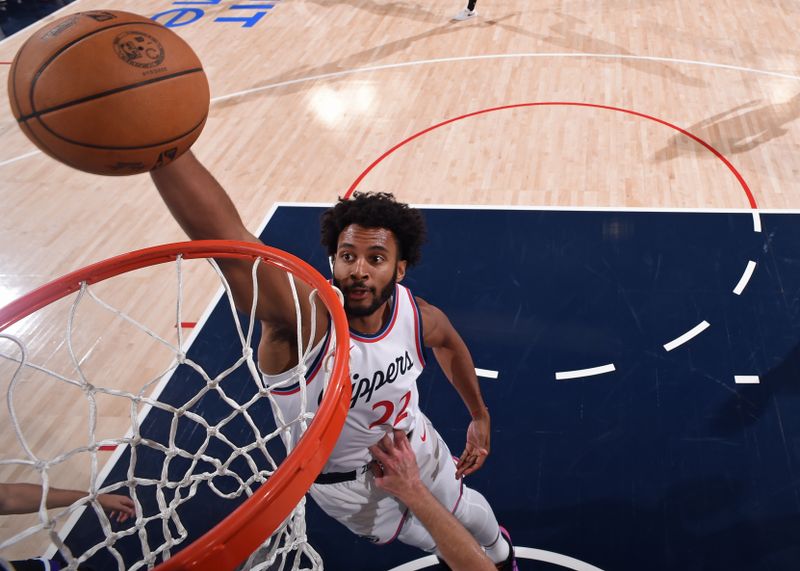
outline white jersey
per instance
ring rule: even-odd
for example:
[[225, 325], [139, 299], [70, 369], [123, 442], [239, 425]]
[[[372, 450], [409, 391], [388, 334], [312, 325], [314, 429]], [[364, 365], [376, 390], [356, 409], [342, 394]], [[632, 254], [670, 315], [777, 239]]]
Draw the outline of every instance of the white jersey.
[[[350, 365], [352, 389], [351, 405], [341, 434], [323, 472], [346, 472], [362, 467], [372, 459], [368, 447], [379, 441], [388, 430], [394, 428], [408, 432], [415, 428], [419, 414], [417, 380], [425, 365], [422, 341], [422, 327], [419, 309], [409, 289], [397, 283], [391, 302], [390, 317], [384, 327], [376, 334], [368, 335], [350, 329]], [[305, 369], [305, 396], [309, 413], [317, 410], [323, 388], [320, 371], [323, 359], [330, 343], [330, 326], [323, 340], [309, 353], [304, 364], [279, 375], [262, 375], [268, 386], [285, 385], [273, 391], [283, 419], [288, 422], [298, 417], [301, 407], [300, 373]], [[287, 443], [293, 447], [301, 435], [299, 430], [292, 430]]]

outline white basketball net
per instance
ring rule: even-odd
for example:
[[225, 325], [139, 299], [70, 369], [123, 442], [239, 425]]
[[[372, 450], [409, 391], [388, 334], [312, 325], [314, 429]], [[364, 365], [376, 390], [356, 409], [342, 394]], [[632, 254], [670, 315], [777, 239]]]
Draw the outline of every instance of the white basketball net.
[[[4, 360], [14, 372], [10, 380], [5, 379], [7, 413], [22, 452], [17, 458], [0, 458], [1, 481], [15, 481], [8, 474], [36, 472], [45, 493], [51, 487], [65, 488], [63, 476], [54, 484], [52, 475], [79, 459], [88, 465], [88, 486], [81, 487], [88, 495], [68, 507], [47, 511], [42, 499], [36, 524], [8, 538], [0, 538], [0, 553], [32, 536], [46, 536], [69, 563], [68, 569], [74, 569], [104, 549], [119, 570], [151, 568], [169, 557], [188, 539], [192, 522], [181, 517], [181, 508], [193, 501], [201, 490], [211, 490], [215, 496], [230, 501], [230, 512], [273, 474], [282, 458], [275, 458], [276, 441], [290, 447], [287, 430], [305, 430], [314, 415], [305, 408], [305, 383], [300, 383], [303, 406], [298, 418], [283, 419], [272, 392], [299, 380], [297, 375], [278, 385], [265, 386], [251, 348], [255, 322], [255, 295], [246, 329], [235, 311], [231, 289], [214, 260], [208, 260], [223, 285], [241, 348], [236, 360], [214, 375], [186, 355], [189, 348], [180, 326], [172, 328], [177, 340], [171, 340], [103, 300], [86, 282], [69, 303], [64, 339], [69, 365], [61, 370], [52, 369], [47, 360], [40, 364], [33, 363], [26, 342], [12, 334], [0, 333], [0, 365]], [[117, 370], [112, 378], [97, 377], [86, 366], [92, 352], [76, 348], [76, 334], [83, 325], [78, 317], [87, 305], [106, 314], [115, 325], [139, 330], [153, 343], [173, 353], [172, 362], [154, 375], [120, 389], [118, 377], [141, 372]], [[27, 426], [18, 409], [24, 408], [16, 397], [32, 375], [50, 380], [47, 406], [56, 412], [63, 407], [60, 387], [82, 401], [86, 411], [84, 444], [60, 453], [42, 454], [26, 434]], [[248, 570], [322, 569], [322, 560], [307, 541], [303, 501], [243, 567]], [[205, 382], [178, 407], [159, 400], [159, 386], [181, 366], [191, 368]], [[123, 437], [98, 438], [99, 401], [126, 399], [131, 429]], [[75, 520], [82, 514], [91, 516], [103, 537], [82, 553], [73, 553], [56, 530], [69, 520]], [[97, 500], [99, 493], [129, 495], [137, 505], [136, 517], [121, 525], [111, 520]], [[310, 337], [303, 339], [299, 299], [293, 276], [288, 273], [298, 317], [297, 342], [299, 364], [305, 363], [315, 335], [315, 291], [311, 295]], [[110, 446], [120, 455], [127, 450], [130, 463], [123, 479], [106, 484], [102, 465], [107, 461]], [[147, 417], [170, 415], [169, 432], [160, 436], [141, 432]], [[176, 324], [182, 324], [184, 263], [179, 256], [175, 264], [177, 285]], [[178, 436], [186, 426], [206, 434], [188, 450], [182, 448]], [[225, 413], [204, 417], [203, 399], [226, 403]], [[238, 437], [234, 442], [227, 432], [235, 424], [249, 427], [245, 445]], [[160, 457], [160, 468], [140, 470], [141, 457]], [[263, 422], [264, 398], [269, 400], [275, 424]], [[258, 291], [257, 260], [253, 264], [253, 291]], [[329, 383], [327, 365], [321, 382]], [[332, 344], [325, 365], [335, 348]], [[32, 558], [43, 553], [29, 553]]]

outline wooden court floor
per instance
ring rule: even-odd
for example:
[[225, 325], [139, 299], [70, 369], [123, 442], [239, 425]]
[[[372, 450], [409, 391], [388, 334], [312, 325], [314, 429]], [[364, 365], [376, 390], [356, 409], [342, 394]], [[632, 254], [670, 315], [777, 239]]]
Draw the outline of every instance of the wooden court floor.
[[[185, 1], [157, 0], [78, 0], [49, 19], [92, 8], [135, 11], [169, 24], [196, 49], [208, 74], [213, 97], [208, 123], [194, 150], [231, 194], [246, 223], [255, 231], [273, 204], [280, 201], [329, 202], [346, 193], [363, 173], [359, 189], [393, 191], [401, 200], [421, 204], [786, 210], [800, 208], [798, 188], [800, 129], [800, 6], [789, 0], [721, 0], [713, 1], [479, 0], [479, 17], [460, 24], [449, 20], [461, 7], [459, 0], [273, 0], [269, 9], [254, 0]], [[68, 271], [129, 250], [185, 239], [157, 197], [148, 176], [106, 178], [77, 172], [39, 153], [17, 128], [5, 97], [0, 100], [0, 305]], [[31, 389], [21, 414], [40, 429], [33, 436], [42, 451], [85, 438], [85, 424], [69, 406], [48, 391]], [[47, 356], [62, 344], [64, 328], [34, 317], [13, 330], [28, 337], [33, 354]], [[141, 281], [132, 280], [115, 290], [135, 314], [157, 320], [170, 311], [167, 300], [140, 294]], [[186, 319], [198, 319], [216, 287], [199, 279], [201, 285], [186, 296]], [[4, 80], [15, 52], [31, 32], [30, 28], [0, 42], [0, 78]], [[131, 356], [102, 361], [109, 370], [131, 370], [143, 362], [156, 371], [161, 365], [134, 351]], [[53, 476], [55, 486], [85, 488], [88, 470], [79, 467]], [[30, 518], [0, 519], [0, 538], [8, 537]], [[109, 431], [125, 429], [124, 409], [102, 419]], [[32, 481], [29, 472], [0, 467], [3, 481]], [[8, 418], [0, 416], [0, 447], [12, 451]], [[424, 131], [368, 170], [368, 166], [398, 144]], [[9, 557], [31, 552], [28, 544]]]

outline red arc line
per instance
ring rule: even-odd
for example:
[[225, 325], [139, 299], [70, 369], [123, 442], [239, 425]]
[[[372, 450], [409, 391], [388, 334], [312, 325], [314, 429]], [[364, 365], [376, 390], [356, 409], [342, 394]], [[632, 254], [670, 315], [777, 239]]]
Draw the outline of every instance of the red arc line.
[[457, 121], [493, 112], [526, 107], [549, 106], [566, 106], [595, 108], [620, 112], [647, 119], [664, 125], [690, 138], [704, 147], [724, 163], [738, 181], [745, 193], [752, 209], [758, 209], [757, 204], [751, 190], [741, 174], [724, 155], [708, 143], [695, 135], [671, 123], [653, 116], [628, 109], [598, 104], [578, 102], [533, 102], [527, 103], [508, 105], [490, 108], [452, 118], [429, 127], [409, 137], [397, 144], [387, 151], [366, 168], [351, 185], [343, 199], [349, 198], [364, 178], [381, 162], [397, 150], [414, 140], [432, 131]]

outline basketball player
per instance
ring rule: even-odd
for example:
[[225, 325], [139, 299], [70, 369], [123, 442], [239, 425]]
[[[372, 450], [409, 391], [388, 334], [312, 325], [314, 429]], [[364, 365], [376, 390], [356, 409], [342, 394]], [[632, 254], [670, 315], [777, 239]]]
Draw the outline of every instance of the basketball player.
[[[463, 485], [463, 477], [480, 469], [489, 453], [490, 417], [481, 395], [469, 350], [442, 311], [414, 296], [401, 283], [408, 268], [418, 262], [426, 231], [420, 212], [394, 200], [391, 194], [356, 193], [352, 200], [341, 200], [322, 216], [322, 242], [333, 262], [333, 282], [342, 292], [350, 330], [352, 399], [345, 425], [331, 455], [309, 493], [323, 510], [355, 533], [382, 545], [396, 539], [429, 552], [437, 551], [433, 537], [402, 503], [376, 486], [370, 466], [372, 458], [368, 449], [394, 428], [406, 432], [416, 456], [422, 481], [471, 533], [500, 570], [517, 570], [509, 534], [500, 528], [485, 497]], [[299, 418], [304, 399], [313, 412], [322, 398], [322, 382], [316, 378], [332, 338], [327, 313], [320, 301], [309, 301], [310, 287], [298, 282], [302, 339], [311, 337], [312, 315], [316, 315], [315, 337], [308, 347], [297, 347], [297, 316], [293, 294], [284, 270], [265, 264], [259, 269], [256, 314], [263, 330], [257, 358], [266, 384], [272, 387], [280, 414], [287, 420]], [[192, 239], [228, 239], [259, 242], [246, 228], [226, 192], [190, 151], [175, 161], [150, 173], [156, 186], [175, 219]], [[419, 408], [416, 380], [425, 365], [423, 345], [431, 348], [443, 370], [463, 400], [472, 418], [467, 430], [465, 449], [456, 464], [443, 440]], [[248, 314], [252, 303], [252, 264], [237, 260], [219, 260], [239, 308]], [[301, 436], [298, 423], [293, 423], [288, 436], [290, 448]], [[320, 304], [312, 314], [311, 303]], [[298, 348], [304, 356], [298, 363]]]
[[463, 21], [477, 16], [476, 6], [477, 0], [468, 0], [467, 6], [459, 12], [452, 19], [458, 21]]

